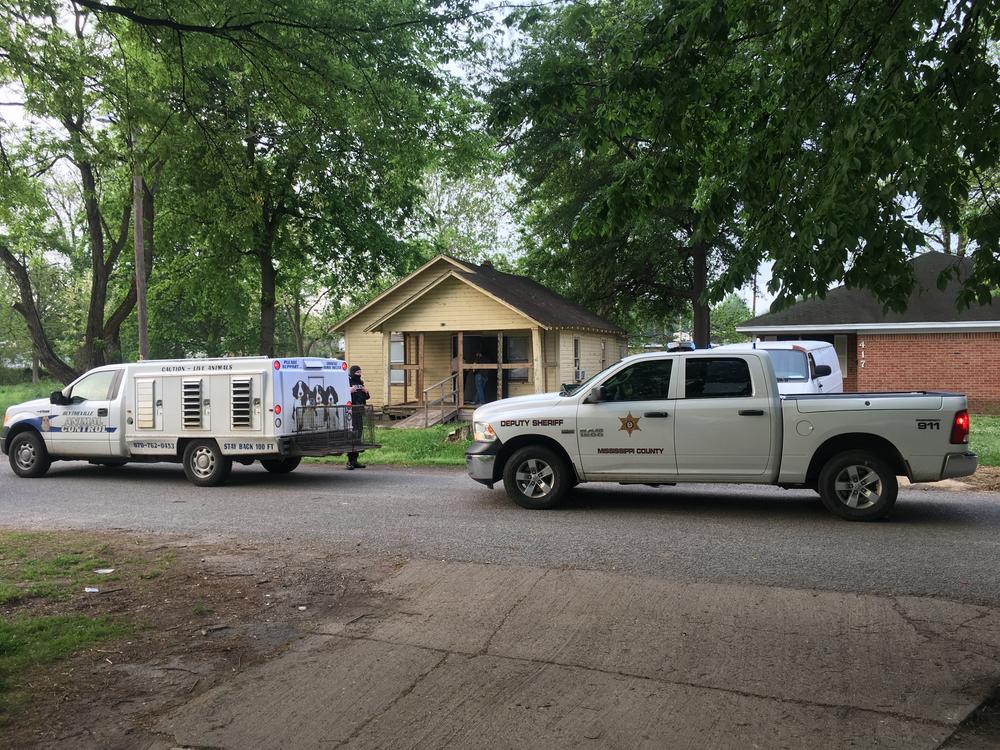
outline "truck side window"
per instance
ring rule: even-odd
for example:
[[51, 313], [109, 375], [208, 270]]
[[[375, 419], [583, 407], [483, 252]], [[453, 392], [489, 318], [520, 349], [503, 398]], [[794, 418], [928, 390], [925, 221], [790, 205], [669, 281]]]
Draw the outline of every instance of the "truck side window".
[[752, 396], [752, 382], [748, 366], [745, 360], [737, 358], [690, 358], [686, 360], [685, 394], [686, 398], [708, 398], [747, 397]]
[[104, 371], [94, 373], [85, 377], [74, 385], [70, 394], [72, 403], [80, 403], [93, 400], [98, 401], [108, 400], [109, 390], [117, 375], [117, 371]]
[[672, 360], [651, 360], [637, 363], [615, 374], [604, 383], [605, 402], [663, 400], [668, 399]]

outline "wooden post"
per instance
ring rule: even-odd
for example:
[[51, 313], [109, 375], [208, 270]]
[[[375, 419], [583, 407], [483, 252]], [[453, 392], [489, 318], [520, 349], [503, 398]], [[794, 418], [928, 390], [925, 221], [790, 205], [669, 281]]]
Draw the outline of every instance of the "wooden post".
[[503, 398], [502, 392], [503, 378], [503, 332], [498, 330], [497, 337], [497, 401]]
[[417, 354], [419, 369], [417, 372], [417, 401], [421, 403], [424, 399], [424, 395], [423, 391], [425, 387], [424, 377], [425, 367], [424, 353], [425, 345], [425, 333], [418, 333], [417, 346]]
[[383, 355], [385, 367], [384, 378], [383, 405], [387, 406], [391, 404], [391, 349], [390, 347], [391, 333], [382, 332], [383, 340]]
[[534, 393], [543, 393], [541, 389], [544, 383], [544, 374], [543, 351], [541, 336], [541, 330], [537, 327], [532, 328], [532, 348], [533, 366], [534, 388]]
[[464, 392], [464, 349], [463, 332], [459, 331], [457, 335], [457, 376], [458, 380], [457, 387], [457, 406], [460, 407], [464, 406], [465, 393]]

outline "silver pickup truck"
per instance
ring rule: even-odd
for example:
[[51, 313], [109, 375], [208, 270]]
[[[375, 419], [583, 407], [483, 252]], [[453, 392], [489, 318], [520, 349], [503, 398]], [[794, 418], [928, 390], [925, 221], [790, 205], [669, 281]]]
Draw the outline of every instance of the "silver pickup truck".
[[594, 481], [660, 485], [684, 482], [752, 483], [815, 489], [828, 509], [848, 520], [874, 520], [887, 516], [897, 499], [897, 475], [918, 483], [969, 475], [977, 469], [977, 456], [968, 450], [969, 420], [965, 395], [935, 392], [780, 395], [770, 356], [763, 350], [739, 352], [706, 350], [672, 354], [637, 355], [620, 361], [569, 391], [506, 399], [478, 408], [474, 415], [474, 441], [465, 455], [470, 477], [490, 487], [501, 479], [509, 496], [521, 506], [534, 509], [554, 507], [573, 485]]

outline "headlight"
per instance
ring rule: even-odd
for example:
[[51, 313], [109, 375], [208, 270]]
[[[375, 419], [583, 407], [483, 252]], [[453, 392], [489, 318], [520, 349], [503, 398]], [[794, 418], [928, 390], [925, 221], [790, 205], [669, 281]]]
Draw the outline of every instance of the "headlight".
[[485, 422], [474, 422], [474, 440], [482, 442], [491, 442], [496, 440], [497, 438], [496, 434], [490, 424]]

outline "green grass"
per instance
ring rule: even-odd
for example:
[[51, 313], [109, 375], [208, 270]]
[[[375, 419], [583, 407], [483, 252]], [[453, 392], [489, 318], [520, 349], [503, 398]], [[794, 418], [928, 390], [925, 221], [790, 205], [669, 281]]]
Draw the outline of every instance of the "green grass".
[[97, 585], [118, 579], [117, 574], [99, 575], [92, 572], [98, 568], [115, 567], [109, 558], [110, 550], [106, 544], [98, 540], [77, 537], [70, 539], [52, 534], [24, 532], [0, 532], [0, 604], [10, 603], [21, 599], [37, 598], [64, 599], [83, 590], [87, 585]]
[[49, 396], [52, 391], [63, 388], [63, 384], [56, 381], [44, 380], [35, 385], [30, 383], [24, 384], [0, 386], [0, 413], [5, 412], [9, 406], [26, 401]]
[[[462, 425], [450, 424], [423, 429], [398, 429], [376, 428], [375, 439], [382, 447], [375, 450], [365, 451], [360, 459], [363, 463], [380, 464], [391, 464], [409, 466], [465, 466], [465, 450], [471, 441], [464, 439], [460, 439], [453, 442], [448, 441], [447, 436]], [[347, 458], [333, 456], [306, 460], [324, 463], [345, 463]]]
[[1000, 416], [973, 415], [971, 419], [970, 447], [979, 457], [980, 466], [1000, 466]]
[[[149, 568], [156, 569], [164, 564], [162, 560], [148, 561], [116, 561], [113, 549], [101, 540], [86, 536], [38, 532], [0, 531], [0, 673], [0, 725], [9, 721], [13, 714], [29, 700], [29, 695], [19, 684], [21, 676], [31, 667], [60, 660], [93, 643], [133, 631], [134, 625], [78, 615], [50, 616], [31, 616], [32, 600], [43, 599], [62, 601], [75, 597], [93, 596], [83, 592], [88, 585], [104, 589], [110, 582], [120, 580], [124, 566], [139, 575]], [[115, 573], [104, 575], [94, 573], [95, 568], [116, 568]]]
[[19, 677], [28, 669], [35, 666], [54, 662], [71, 655], [86, 646], [110, 638], [125, 634], [132, 629], [127, 625], [81, 616], [58, 616], [36, 617], [21, 616], [0, 619], [0, 726], [10, 721], [13, 714], [27, 703], [29, 696], [16, 685]]

